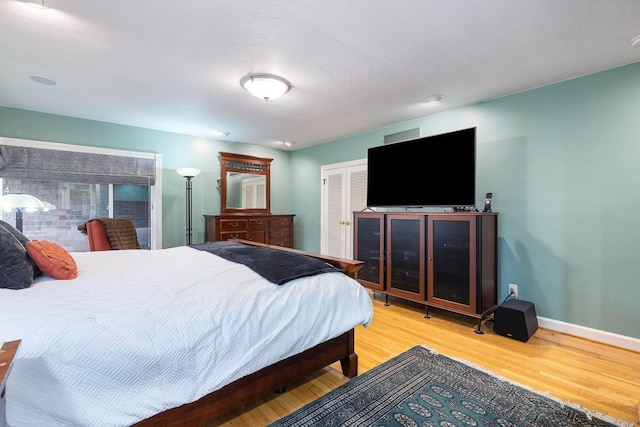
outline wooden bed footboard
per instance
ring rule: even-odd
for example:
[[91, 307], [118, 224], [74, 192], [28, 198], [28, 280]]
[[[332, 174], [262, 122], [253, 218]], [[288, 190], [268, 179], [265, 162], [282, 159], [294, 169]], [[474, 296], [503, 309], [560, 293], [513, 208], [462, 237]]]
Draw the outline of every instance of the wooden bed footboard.
[[354, 329], [339, 336], [240, 379], [222, 388], [203, 397], [197, 401], [168, 410], [135, 424], [135, 426], [200, 426], [209, 421], [255, 401], [289, 385], [314, 372], [340, 360], [343, 374], [351, 379], [357, 375], [357, 357], [354, 346]]
[[[354, 328], [337, 337], [322, 343], [310, 349], [278, 362], [232, 383], [193, 402], [168, 410], [135, 424], [135, 426], [200, 426], [209, 421], [255, 401], [287, 386], [335, 362], [340, 361], [343, 374], [351, 379], [358, 374], [358, 362], [354, 344]], [[363, 267], [364, 262], [327, 256], [299, 250], [233, 238], [234, 241], [255, 246], [265, 247], [292, 252], [317, 258], [344, 270], [347, 275], [354, 278], [356, 272]]]

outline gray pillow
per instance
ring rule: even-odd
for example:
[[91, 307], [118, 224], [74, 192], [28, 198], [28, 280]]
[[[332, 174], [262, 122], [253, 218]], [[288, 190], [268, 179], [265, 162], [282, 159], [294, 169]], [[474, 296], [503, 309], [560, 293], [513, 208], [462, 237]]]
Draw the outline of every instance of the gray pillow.
[[[18, 239], [26, 250], [26, 245], [30, 240], [21, 232], [12, 225], [0, 219], [0, 227], [3, 227], [7, 231], [14, 235]], [[28, 259], [32, 262], [34, 273], [34, 279], [44, 274], [42, 272], [31, 258]]]
[[30, 287], [33, 283], [34, 275], [34, 265], [21, 242], [12, 232], [7, 230], [3, 225], [0, 225], [0, 288], [17, 289], [22, 289]]
[[14, 235], [22, 244], [26, 249], [26, 244], [29, 240], [23, 233], [18, 230], [12, 225], [2, 220], [0, 220], [0, 227], [2, 227], [7, 231]]

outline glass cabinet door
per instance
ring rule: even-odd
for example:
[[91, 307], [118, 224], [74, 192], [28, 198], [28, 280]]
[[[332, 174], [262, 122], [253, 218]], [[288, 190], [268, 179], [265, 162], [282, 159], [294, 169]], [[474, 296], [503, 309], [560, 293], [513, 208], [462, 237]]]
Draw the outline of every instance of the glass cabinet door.
[[476, 239], [475, 223], [472, 217], [458, 216], [445, 218], [434, 215], [429, 217], [429, 267], [428, 300], [437, 303], [464, 311], [475, 312], [476, 305], [475, 266], [475, 260], [473, 256]]
[[424, 275], [424, 216], [400, 215], [387, 215], [387, 291], [391, 294], [415, 301], [425, 301]]
[[384, 290], [384, 215], [355, 214], [355, 248], [354, 258], [358, 260], [364, 261], [364, 265], [357, 273], [356, 278], [368, 287], [379, 290]]

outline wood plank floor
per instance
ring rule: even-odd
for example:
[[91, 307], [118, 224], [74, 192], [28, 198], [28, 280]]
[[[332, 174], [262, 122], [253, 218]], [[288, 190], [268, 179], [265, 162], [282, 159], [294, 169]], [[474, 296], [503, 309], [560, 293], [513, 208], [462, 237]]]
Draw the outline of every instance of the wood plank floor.
[[[416, 345], [426, 345], [449, 357], [463, 359], [535, 390], [627, 422], [638, 422], [638, 409], [640, 402], [640, 353], [635, 352], [543, 329], [539, 329], [528, 342], [524, 343], [495, 334], [492, 321], [484, 322], [482, 335], [472, 333], [477, 323], [472, 319], [436, 310], [431, 310], [431, 319], [424, 319], [424, 308], [405, 303], [401, 300], [391, 299], [391, 305], [385, 307], [382, 295], [373, 297], [374, 319], [370, 327], [356, 327], [356, 351], [359, 357], [359, 374], [364, 372], [403, 352]], [[222, 418], [210, 422], [205, 426], [264, 426], [286, 415], [347, 381], [342, 375], [337, 363], [318, 372], [279, 395], [275, 394]]]

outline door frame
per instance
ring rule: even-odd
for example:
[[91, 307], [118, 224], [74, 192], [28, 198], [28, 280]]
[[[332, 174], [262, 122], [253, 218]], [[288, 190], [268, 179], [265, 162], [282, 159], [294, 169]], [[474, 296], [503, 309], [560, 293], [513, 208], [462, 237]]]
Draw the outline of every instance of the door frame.
[[[325, 183], [325, 178], [331, 171], [342, 169], [343, 185], [343, 192], [348, 191], [346, 172], [348, 168], [364, 166], [366, 171], [367, 163], [367, 158], [325, 165], [321, 165], [321, 178], [320, 182], [321, 190], [321, 217], [320, 221], [321, 241], [321, 247], [320, 252], [325, 255], [328, 250], [328, 233], [329, 227], [328, 208], [329, 198], [328, 187]], [[347, 258], [353, 255], [353, 236], [350, 236], [349, 243], [347, 243]], [[342, 208], [347, 210], [348, 220], [354, 222], [350, 214], [351, 210], [350, 205]], [[347, 214], [343, 212], [344, 216]]]

